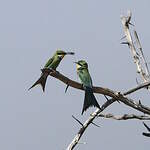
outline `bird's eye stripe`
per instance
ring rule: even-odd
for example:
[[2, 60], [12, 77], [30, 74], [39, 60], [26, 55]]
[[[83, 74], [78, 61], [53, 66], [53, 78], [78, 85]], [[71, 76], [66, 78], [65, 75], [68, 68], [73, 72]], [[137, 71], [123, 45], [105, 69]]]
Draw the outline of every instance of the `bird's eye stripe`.
[[77, 63], [81, 66], [83, 65], [81, 63]]
[[60, 53], [62, 52], [56, 54], [60, 55], [64, 55], [66, 53]]

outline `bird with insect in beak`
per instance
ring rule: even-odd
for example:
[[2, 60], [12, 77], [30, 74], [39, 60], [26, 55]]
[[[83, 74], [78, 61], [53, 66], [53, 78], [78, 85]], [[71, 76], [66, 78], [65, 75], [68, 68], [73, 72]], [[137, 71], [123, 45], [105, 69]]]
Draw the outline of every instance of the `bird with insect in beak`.
[[[53, 56], [53, 57], [49, 59], [46, 63], [44, 67], [44, 69], [49, 69], [56, 70], [56, 69], [60, 63], [62, 59], [63, 59], [65, 55], [74, 55], [74, 52], [66, 52], [62, 50], [57, 50]], [[42, 72], [40, 78], [27, 90], [29, 90], [39, 84], [42, 86], [43, 92], [45, 91], [45, 86], [47, 78], [49, 74], [48, 72]]]
[[101, 109], [93, 93], [92, 86], [93, 86], [92, 84], [92, 80], [88, 70], [88, 65], [86, 61], [82, 60], [79, 61], [74, 63], [76, 63], [77, 71], [77, 73], [79, 77], [85, 91], [84, 103], [83, 106], [82, 113], [83, 115], [84, 111], [86, 111], [88, 108], [93, 106], [98, 108]]

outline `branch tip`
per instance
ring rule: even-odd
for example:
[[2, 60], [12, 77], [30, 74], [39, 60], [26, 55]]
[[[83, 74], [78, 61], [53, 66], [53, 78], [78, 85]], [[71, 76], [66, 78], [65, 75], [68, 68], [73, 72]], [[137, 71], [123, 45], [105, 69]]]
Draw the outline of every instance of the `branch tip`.
[[80, 122], [82, 121], [80, 121], [75, 117], [72, 115], [73, 119], [75, 119], [83, 128], [83, 123]]
[[103, 96], [105, 97], [107, 101], [109, 101], [108, 97], [105, 95]]
[[68, 83], [65, 89], [65, 93], [66, 93], [69, 87], [69, 85]]
[[148, 137], [150, 137], [150, 133], [147, 133], [143, 132], [142, 135]]
[[90, 123], [97, 127], [101, 127], [93, 122]]
[[128, 42], [122, 42], [119, 44], [125, 44], [129, 46], [131, 44]]
[[150, 126], [149, 128], [147, 124], [143, 122], [143, 124], [150, 133]]
[[141, 107], [142, 104], [140, 100], [139, 99], [139, 104]]

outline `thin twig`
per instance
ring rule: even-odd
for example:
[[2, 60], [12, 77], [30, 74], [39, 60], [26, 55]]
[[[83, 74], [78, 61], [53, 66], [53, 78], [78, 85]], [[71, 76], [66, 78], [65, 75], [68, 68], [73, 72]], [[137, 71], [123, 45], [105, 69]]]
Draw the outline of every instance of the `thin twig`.
[[143, 134], [142, 132], [143, 136], [150, 137], [150, 133], [147, 133], [143, 132]]
[[135, 29], [134, 31], [134, 35], [136, 40], [136, 42], [138, 46], [138, 48], [141, 54], [143, 63], [144, 63], [146, 75], [147, 75], [147, 80], [149, 80], [150, 78], [149, 77], [150, 73], [149, 70], [146, 59], [145, 58], [141, 44], [137, 33]]
[[108, 97], [105, 95], [104, 96], [107, 101], [109, 101]]
[[93, 122], [90, 124], [92, 124], [97, 127], [101, 127], [100, 126]]
[[147, 124], [143, 122], [144, 125], [149, 132], [150, 132], [150, 127], [147, 126], [149, 125], [145, 125]]
[[74, 119], [82, 126], [84, 125], [80, 122], [82, 121], [80, 121], [75, 117], [72, 115], [73, 119]]
[[136, 87], [131, 89], [124, 93], [126, 95], [130, 94], [140, 89], [145, 88], [149, 86], [150, 86], [150, 81], [148, 81], [146, 82], [141, 84]]
[[[149, 125], [145, 125], [147, 124], [143, 122], [144, 125], [149, 132], [150, 132], [150, 127], [147, 126]], [[143, 132], [142, 134], [147, 137], [150, 137], [150, 133], [147, 133]]]

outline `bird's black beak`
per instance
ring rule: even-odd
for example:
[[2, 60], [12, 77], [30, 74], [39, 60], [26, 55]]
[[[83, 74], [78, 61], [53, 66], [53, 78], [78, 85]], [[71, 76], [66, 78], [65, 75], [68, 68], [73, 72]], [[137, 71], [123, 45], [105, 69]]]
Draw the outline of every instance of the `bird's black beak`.
[[66, 55], [74, 55], [76, 53], [72, 52], [66, 52]]

